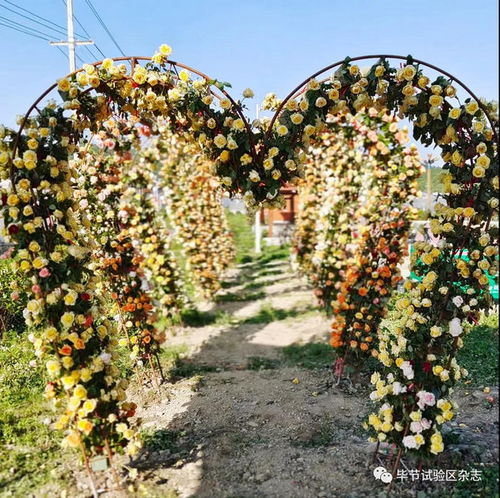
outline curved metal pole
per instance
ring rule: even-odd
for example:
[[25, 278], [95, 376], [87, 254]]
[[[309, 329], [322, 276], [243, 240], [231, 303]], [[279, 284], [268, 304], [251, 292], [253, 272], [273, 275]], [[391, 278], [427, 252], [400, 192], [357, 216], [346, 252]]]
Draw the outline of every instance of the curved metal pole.
[[[40, 102], [44, 98], [58, 86], [57, 81], [41, 94], [28, 109], [19, 128], [14, 142], [12, 155], [15, 156], [19, 142], [19, 138], [25, 126], [26, 121], [34, 110], [38, 110], [37, 106]], [[239, 104], [235, 102], [229, 93], [223, 89], [219, 89], [222, 93], [233, 105], [237, 113], [243, 121], [248, 134], [252, 151], [255, 157], [255, 144], [253, 140], [253, 136], [249, 122], [243, 113]], [[129, 61], [133, 70], [137, 61], [146, 61], [151, 62], [151, 58], [143, 56], [127, 56], [110, 59], [114, 62], [120, 62]], [[187, 65], [175, 61], [167, 60], [168, 65], [179, 67], [189, 71], [209, 81], [212, 80], [209, 76]], [[71, 73], [67, 74], [64, 78], [70, 78], [85, 69], [81, 68]], [[102, 64], [104, 60], [88, 64], [95, 67]], [[221, 98], [211, 90], [212, 93], [219, 99]]]
[[[477, 103], [486, 116], [489, 122], [496, 141], [498, 141], [497, 133], [493, 121], [484, 105], [469, 87], [460, 80], [450, 73], [434, 65], [418, 59], [412, 58], [413, 62], [434, 70], [446, 76], [463, 88]], [[312, 79], [327, 71], [344, 64], [345, 59], [329, 65], [321, 69], [310, 76], [296, 87], [287, 95], [278, 108], [272, 118], [265, 135], [266, 139], [269, 137], [273, 126], [281, 111], [288, 101]], [[349, 58], [349, 62], [370, 59], [395, 59], [407, 61], [408, 56], [390, 55], [378, 54], [380, 55], [368, 55]]]

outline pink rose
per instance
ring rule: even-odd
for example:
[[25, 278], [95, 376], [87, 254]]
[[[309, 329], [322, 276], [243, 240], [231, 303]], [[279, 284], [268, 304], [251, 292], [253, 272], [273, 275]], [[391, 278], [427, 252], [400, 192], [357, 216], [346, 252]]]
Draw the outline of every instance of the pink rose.
[[50, 276], [50, 272], [48, 268], [45, 267], [40, 270], [39, 275], [40, 277], [45, 278]]
[[426, 405], [431, 406], [433, 406], [436, 402], [434, 394], [429, 392], [423, 391], [421, 391], [417, 393], [417, 396], [418, 400], [417, 404], [422, 411], [424, 409]]
[[31, 287], [31, 291], [35, 294], [39, 294], [41, 291], [41, 289], [39, 285], [35, 284]]

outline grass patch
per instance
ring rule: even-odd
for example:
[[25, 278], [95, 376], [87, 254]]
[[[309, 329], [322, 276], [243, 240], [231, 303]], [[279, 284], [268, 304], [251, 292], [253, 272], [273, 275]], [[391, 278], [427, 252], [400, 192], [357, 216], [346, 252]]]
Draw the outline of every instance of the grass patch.
[[254, 251], [255, 240], [252, 225], [249, 220], [247, 215], [243, 213], [234, 213], [226, 209], [226, 216], [231, 231], [233, 235], [236, 248], [236, 263], [243, 263], [252, 261], [255, 254]]
[[218, 310], [214, 312], [204, 312], [194, 308], [189, 308], [181, 312], [181, 319], [186, 326], [195, 327], [201, 327], [209, 325], [226, 325], [236, 323], [235, 319], [229, 313]]
[[221, 287], [222, 289], [226, 289], [237, 286], [241, 284], [241, 282], [237, 279], [238, 280], [226, 281], [222, 281], [221, 283]]
[[253, 356], [248, 359], [247, 369], [256, 371], [261, 370], [277, 369], [280, 365], [280, 361], [276, 359], [264, 358], [266, 357]]
[[215, 302], [236, 302], [256, 300], [263, 298], [267, 295], [263, 291], [261, 292], [252, 293], [248, 294], [244, 294], [228, 293], [219, 295], [215, 297]]
[[318, 312], [319, 308], [311, 306], [304, 308], [281, 309], [275, 308], [268, 304], [263, 304], [257, 314], [254, 315], [243, 320], [241, 323], [250, 324], [263, 324], [299, 317], [305, 317]]
[[[278, 269], [272, 270], [274, 269], [268, 269], [264, 268], [264, 269], [258, 272], [255, 276], [256, 278], [260, 277], [269, 276], [279, 275], [283, 273], [282, 270], [276, 270]], [[266, 284], [268, 283], [263, 283]]]
[[486, 384], [497, 384], [499, 372], [498, 361], [499, 344], [498, 327], [498, 315], [494, 314], [482, 317], [478, 325], [474, 326], [464, 338], [464, 346], [458, 353], [457, 358], [458, 364], [467, 369], [469, 373], [468, 379], [475, 385]]
[[292, 444], [295, 446], [305, 448], [316, 448], [323, 447], [331, 445], [334, 439], [335, 433], [334, 425], [333, 420], [331, 416], [327, 415], [321, 421], [321, 425], [315, 430], [312, 433], [309, 437], [295, 441]]
[[265, 286], [273, 282], [249, 282], [243, 286], [243, 290], [253, 290], [258, 289]]
[[188, 349], [186, 345], [163, 347], [160, 354], [160, 358], [163, 368], [164, 366], [166, 377], [171, 380], [173, 379], [188, 378], [194, 377], [204, 373], [216, 371], [216, 367], [207, 365], [197, 364], [189, 359], [185, 359], [184, 356], [187, 353]]
[[498, 497], [499, 469], [497, 464], [493, 464], [477, 465], [477, 464], [466, 469], [470, 472], [473, 469], [481, 472], [481, 480], [477, 481], [459, 481], [455, 483], [453, 488], [450, 492], [449, 496], [452, 498], [461, 498]]
[[243, 320], [243, 323], [248, 324], [263, 324], [286, 319], [286, 318], [295, 317], [304, 313], [304, 310], [292, 309], [278, 309], [271, 306], [265, 303], [260, 309], [258, 313], [253, 316], [247, 318]]
[[255, 259], [256, 263], [260, 266], [265, 265], [273, 261], [281, 260], [285, 260], [289, 259], [290, 255], [290, 248], [287, 244], [283, 246], [267, 246], [259, 257]]
[[43, 391], [45, 384], [45, 370], [39, 361], [35, 366], [29, 366], [34, 357], [33, 347], [28, 341], [25, 335], [14, 332], [6, 332], [0, 345], [0, 495], [21, 496], [31, 495], [38, 488], [54, 480], [51, 473], [64, 456], [59, 443], [60, 435], [49, 427], [49, 423], [53, 421], [54, 413], [43, 397]]
[[298, 366], [309, 369], [331, 368], [335, 360], [335, 353], [332, 347], [326, 343], [308, 343], [302, 345], [294, 344], [284, 347], [282, 351], [287, 364], [295, 366]]
[[174, 453], [178, 447], [178, 441], [181, 434], [177, 431], [164, 429], [153, 431], [141, 431], [141, 435], [143, 440], [145, 450], [151, 452], [166, 450], [169, 450]]

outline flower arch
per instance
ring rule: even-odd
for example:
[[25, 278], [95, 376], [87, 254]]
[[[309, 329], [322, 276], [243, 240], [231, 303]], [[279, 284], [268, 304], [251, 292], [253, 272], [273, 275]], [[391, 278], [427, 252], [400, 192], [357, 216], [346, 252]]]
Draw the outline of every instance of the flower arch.
[[[23, 118], [18, 132], [2, 129], [0, 159], [3, 175], [10, 177], [10, 186], [2, 193], [6, 231], [16, 245], [20, 270], [31, 278], [30, 298], [25, 314], [38, 357], [45, 359], [51, 378], [45, 393], [64, 407], [58, 428], [66, 430], [65, 443], [96, 453], [124, 447], [133, 455], [140, 444], [128, 421], [135, 409], [125, 398], [126, 383], [112, 363], [116, 342], [115, 325], [103, 314], [95, 296], [96, 280], [89, 267], [91, 249], [86, 241], [91, 227], [84, 211], [73, 202], [72, 179], [80, 174], [68, 161], [81, 140], [88, 140], [113, 113], [124, 116], [136, 126], [147, 125], [156, 134], [156, 120], [166, 120], [171, 130], [196, 142], [214, 165], [214, 169], [230, 194], [242, 193], [249, 208], [279, 202], [279, 187], [300, 177], [306, 156], [304, 148], [328, 123], [327, 116], [360, 112], [372, 106], [380, 112], [394, 112], [415, 122], [415, 137], [425, 144], [441, 145], [445, 167], [445, 203], [438, 204], [430, 228], [440, 240], [439, 247], [419, 243], [416, 248], [416, 270], [422, 282], [404, 282], [410, 297], [398, 301], [398, 328], [380, 331], [378, 357], [384, 366], [384, 373], [371, 379], [376, 387], [371, 397], [382, 406], [367, 421], [377, 441], [394, 442], [402, 450], [436, 455], [444, 449], [439, 426], [454, 416], [448, 396], [455, 380], [465, 373], [456, 363], [455, 354], [462, 343], [463, 321], [477, 319], [478, 313], [489, 305], [487, 273], [497, 273], [498, 231], [490, 222], [498, 213], [498, 160], [495, 124], [486, 112], [491, 129], [480, 119], [485, 107], [465, 85], [445, 71], [408, 56], [364, 56], [337, 62], [313, 74], [277, 105], [274, 117], [249, 124], [243, 113], [244, 103], [235, 100], [224, 90], [228, 85], [184, 65], [169, 60], [170, 48], [164, 45], [152, 59], [141, 57], [110, 59], [87, 66], [61, 80], [41, 95]], [[51, 104], [40, 110], [39, 103], [57, 88], [64, 102], [62, 106]], [[472, 96], [454, 107], [449, 100], [457, 99], [454, 81]], [[379, 59], [363, 76], [353, 61]], [[432, 82], [422, 73], [423, 66], [444, 74]], [[388, 58], [406, 61], [399, 70], [389, 65]], [[328, 80], [319, 81], [315, 78], [332, 69], [337, 70]], [[472, 254], [468, 263], [459, 258], [466, 247]], [[53, 254], [63, 252], [61, 260]]]
[[[414, 137], [427, 145], [433, 144], [441, 147], [445, 170], [443, 202], [437, 203], [435, 215], [430, 220], [431, 232], [440, 240], [436, 247], [426, 242], [415, 245], [415, 270], [421, 281], [406, 280], [404, 286], [409, 295], [397, 301], [397, 325], [394, 330], [379, 329], [378, 359], [383, 363], [383, 372], [372, 377], [375, 388], [370, 398], [380, 405], [378, 411], [370, 415], [366, 427], [372, 431], [373, 441], [394, 443], [399, 449], [393, 469], [397, 468], [403, 450], [421, 455], [436, 455], [444, 450], [440, 427], [454, 416], [453, 405], [449, 399], [453, 384], [466, 373], [457, 363], [455, 354], [462, 345], [463, 323], [477, 321], [479, 312], [491, 306], [487, 274], [496, 275], [498, 271], [498, 228], [492, 225], [491, 220], [498, 217], [498, 174], [497, 125], [488, 114], [486, 108], [467, 86], [440, 68], [411, 57], [381, 55], [347, 58], [318, 71], [299, 85], [278, 105], [265, 134], [267, 147], [280, 144], [280, 138], [292, 130], [291, 143], [298, 144], [294, 150], [282, 146], [284, 162], [304, 159], [303, 147], [323, 128], [327, 116], [348, 112], [355, 114], [372, 107], [408, 118], [415, 124]], [[363, 74], [353, 62], [374, 58], [379, 60]], [[422, 71], [424, 66], [442, 73], [432, 84]], [[462, 104], [458, 99], [454, 82], [470, 95]], [[400, 69], [389, 66], [389, 58], [406, 61]], [[315, 78], [332, 69], [336, 70], [329, 79], [319, 81]], [[472, 258], [467, 262], [461, 259], [464, 249], [468, 249]], [[451, 105], [450, 99], [456, 99], [458, 105]], [[347, 286], [344, 295], [354, 290]]]

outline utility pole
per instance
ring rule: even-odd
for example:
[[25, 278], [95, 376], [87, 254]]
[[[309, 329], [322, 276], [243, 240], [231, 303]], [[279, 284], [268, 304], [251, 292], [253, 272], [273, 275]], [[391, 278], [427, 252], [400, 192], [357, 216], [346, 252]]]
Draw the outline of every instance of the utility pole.
[[[255, 236], [255, 253], [257, 254], [261, 254], [261, 228], [260, 223], [261, 211], [262, 210], [258, 209], [255, 214], [255, 222], [254, 226]], [[256, 104], [256, 119], [260, 118], [259, 117], [259, 104]]]
[[67, 10], [67, 41], [53, 41], [48, 43], [54, 46], [68, 46], [68, 54], [70, 74], [76, 70], [75, 51], [76, 46], [85, 45], [92, 45], [95, 43], [91, 40], [87, 40], [79, 41], [75, 40], [74, 34], [73, 13], [73, 0], [67, 0], [66, 4]]

